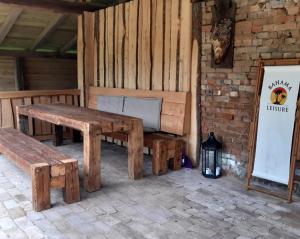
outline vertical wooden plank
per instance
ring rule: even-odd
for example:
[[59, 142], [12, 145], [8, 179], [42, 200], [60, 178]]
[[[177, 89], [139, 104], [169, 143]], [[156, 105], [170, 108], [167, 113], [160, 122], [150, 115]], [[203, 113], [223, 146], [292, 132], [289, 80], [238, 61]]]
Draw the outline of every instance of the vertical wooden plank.
[[189, 91], [191, 87], [190, 86], [190, 78], [191, 62], [190, 64], [191, 56], [191, 42], [192, 36], [191, 32], [192, 26], [191, 27], [192, 19], [192, 5], [190, 1], [182, 0], [181, 1], [181, 16], [180, 39], [180, 45], [179, 68], [179, 91]]
[[[33, 136], [34, 132], [33, 123], [33, 119], [32, 117], [28, 117], [28, 135]], [[28, 97], [24, 98], [24, 105], [32, 105], [32, 99], [33, 98]]]
[[[34, 119], [34, 135], [37, 136], [42, 135], [42, 122], [40, 120], [36, 119]], [[33, 104], [39, 104], [40, 102], [40, 97], [33, 97]]]
[[152, 29], [155, 29], [154, 39], [152, 47], [153, 53], [153, 58], [152, 79], [152, 90], [162, 90], [163, 88], [163, 11], [164, 1], [162, 1], [156, 0], [156, 4], [152, 5], [154, 6], [152, 7], [156, 9], [153, 12], [154, 15], [152, 24], [154, 24], [154, 28]]
[[129, 73], [129, 35], [130, 35], [129, 28], [129, 19], [130, 3], [128, 2], [124, 4], [125, 8], [124, 10], [125, 15], [124, 18], [125, 34], [124, 53], [124, 88], [129, 88], [129, 80], [130, 82]]
[[79, 97], [76, 95], [74, 95], [73, 98], [74, 106], [79, 106]]
[[165, 23], [164, 27], [165, 31], [164, 40], [164, 66], [163, 70], [164, 74], [164, 89], [165, 91], [169, 91], [170, 89], [170, 57], [171, 51], [170, 53], [171, 41], [171, 22], [172, 24], [171, 14], [172, 0], [166, 0], [165, 3], [165, 17], [164, 21]]
[[201, 2], [196, 2], [198, 3], [193, 3], [192, 8], [192, 30], [193, 28], [192, 37], [192, 45], [191, 68], [191, 113], [190, 130], [190, 134], [188, 140], [188, 154], [192, 161], [194, 165], [199, 165], [200, 157], [199, 153], [200, 145], [200, 137], [201, 139], [200, 130], [201, 121], [200, 112], [200, 90], [201, 68], [201, 49], [202, 33], [201, 24], [202, 14], [201, 16], [202, 11]]
[[14, 126], [14, 119], [12, 106], [11, 101], [10, 99], [2, 99], [2, 128], [13, 128]]
[[[47, 122], [43, 121], [42, 122], [42, 134], [45, 135], [50, 135], [52, 133], [51, 130], [51, 124]], [[41, 104], [50, 104], [51, 102], [51, 98], [47, 96], [41, 96], [40, 99]]]
[[114, 75], [113, 71], [114, 67], [114, 53], [113, 49], [114, 45], [114, 7], [110, 7], [105, 9], [106, 15], [106, 66], [105, 70], [106, 74], [106, 87], [114, 87]]
[[73, 96], [71, 95], [67, 95], [66, 98], [66, 104], [71, 105], [73, 105]]
[[105, 10], [100, 10], [99, 13], [99, 79], [100, 87], [104, 87], [105, 85]]
[[85, 42], [84, 55], [84, 71], [85, 75], [84, 79], [85, 99], [85, 104], [86, 106], [89, 98], [88, 92], [89, 88], [89, 87], [93, 85], [94, 81], [94, 54], [95, 54], [94, 50], [95, 30], [95, 13], [89, 12], [84, 12], [84, 38]]
[[128, 41], [129, 53], [129, 59], [128, 78], [129, 82], [128, 83], [128, 88], [131, 89], [136, 89], [137, 75], [137, 46], [137, 34], [138, 30], [137, 26], [138, 22], [138, 1], [137, 0], [129, 2], [129, 13], [130, 11], [129, 18], [129, 37]]
[[66, 102], [66, 96], [64, 95], [60, 95], [59, 98], [59, 103], [61, 103], [65, 104]]
[[95, 32], [94, 35], [94, 62], [93, 60], [94, 66], [93, 65], [94, 73], [94, 77], [93, 86], [94, 86], [98, 87], [100, 83], [99, 82], [98, 66], [99, 64], [99, 49], [98, 51], [99, 45], [99, 30], [98, 32], [99, 26], [99, 13], [97, 12], [95, 12], [94, 21], [95, 26], [94, 27]]
[[124, 65], [123, 58], [123, 47], [125, 34], [124, 29], [124, 21], [123, 23], [124, 15], [124, 4], [120, 4], [116, 6], [115, 23], [115, 33], [116, 31], [115, 38], [115, 69], [116, 87], [118, 88], [122, 88], [123, 86], [123, 63]]
[[171, 11], [171, 32], [170, 51], [170, 69], [169, 73], [170, 75], [169, 86], [169, 90], [172, 91], [176, 91], [177, 79], [177, 49], [179, 25], [178, 13], [179, 11], [179, 0], [172, 0]]
[[0, 99], [0, 128], [2, 128], [2, 99]]
[[32, 183], [32, 199], [33, 209], [38, 212], [44, 210], [48, 209], [51, 207], [50, 198], [50, 167], [49, 165], [45, 163], [46, 164], [38, 164], [32, 165], [31, 169]]
[[139, 12], [139, 42], [138, 47], [139, 45], [138, 54], [138, 85], [139, 89], [150, 90], [151, 64], [151, 10], [151, 0], [143, 0], [145, 1], [140, 1]]
[[59, 101], [59, 97], [57, 96], [52, 96], [51, 99], [51, 103], [58, 103]]
[[78, 87], [80, 90], [80, 95], [81, 99], [80, 101], [82, 106], [84, 106], [85, 100], [84, 102], [85, 97], [84, 86], [84, 47], [83, 28], [83, 15], [79, 15], [77, 19], [78, 20], [78, 24], [77, 43], [77, 73], [78, 83]]

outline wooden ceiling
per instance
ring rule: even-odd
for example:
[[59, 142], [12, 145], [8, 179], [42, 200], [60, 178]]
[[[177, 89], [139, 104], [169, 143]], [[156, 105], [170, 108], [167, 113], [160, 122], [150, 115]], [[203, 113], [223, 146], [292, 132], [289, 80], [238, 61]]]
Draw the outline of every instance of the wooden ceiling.
[[84, 11], [94, 11], [129, 0], [41, 0], [0, 0], [0, 55], [14, 55], [18, 56], [29, 55], [60, 56], [76, 56], [77, 28], [77, 15]]

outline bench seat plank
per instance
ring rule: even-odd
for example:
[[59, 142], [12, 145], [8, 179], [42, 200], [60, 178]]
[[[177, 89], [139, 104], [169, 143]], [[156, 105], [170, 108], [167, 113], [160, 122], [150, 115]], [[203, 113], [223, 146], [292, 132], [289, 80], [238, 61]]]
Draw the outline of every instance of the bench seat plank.
[[71, 158], [70, 157], [56, 151], [28, 136], [24, 134], [13, 129], [8, 128], [6, 129], [0, 129], [0, 152], [8, 156], [21, 168], [28, 173], [32, 172], [31, 171], [31, 166], [35, 164], [41, 164], [46, 163], [50, 165], [52, 173], [59, 172], [62, 165], [64, 164], [60, 161]]

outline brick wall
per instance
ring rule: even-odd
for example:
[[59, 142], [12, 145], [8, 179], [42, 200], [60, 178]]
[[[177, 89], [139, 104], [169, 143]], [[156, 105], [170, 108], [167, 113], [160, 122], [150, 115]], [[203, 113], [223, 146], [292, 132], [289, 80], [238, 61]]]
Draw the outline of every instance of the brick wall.
[[[209, 131], [214, 131], [217, 136], [224, 144], [224, 164], [233, 171], [240, 176], [245, 176], [247, 166], [248, 154], [247, 146], [250, 122], [252, 118], [254, 94], [258, 61], [259, 59], [284, 58], [300, 58], [300, 12], [299, 14], [300, 1], [296, 0], [235, 0], [237, 5], [234, 64], [234, 69], [215, 69], [211, 68], [211, 46], [210, 42], [211, 18], [211, 7], [214, 1], [208, 1], [202, 3], [203, 21], [202, 69], [201, 88], [202, 132], [205, 138]], [[239, 97], [230, 97], [230, 92], [238, 92]]]

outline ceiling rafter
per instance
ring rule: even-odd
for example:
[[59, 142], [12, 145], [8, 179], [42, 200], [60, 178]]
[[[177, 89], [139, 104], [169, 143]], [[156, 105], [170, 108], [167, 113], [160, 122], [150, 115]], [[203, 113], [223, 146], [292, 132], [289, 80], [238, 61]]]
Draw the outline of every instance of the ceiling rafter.
[[0, 3], [2, 3], [20, 6], [35, 8], [40, 8], [48, 10], [57, 11], [55, 12], [65, 13], [80, 14], [85, 11], [95, 11], [105, 7], [107, 6], [103, 4], [95, 5], [79, 2], [72, 2], [57, 0], [4, 0], [0, 0]]
[[65, 20], [67, 16], [62, 14], [58, 14], [48, 25], [40, 34], [37, 39], [36, 38], [33, 44], [30, 48], [31, 51], [33, 51], [39, 47], [37, 46], [39, 46], [53, 33], [61, 23]]
[[77, 42], [77, 35], [76, 35], [68, 42], [59, 50], [61, 54], [62, 54], [71, 49]]
[[5, 21], [2, 25], [0, 29], [0, 44], [2, 44], [7, 35], [10, 31], [18, 18], [22, 12], [22, 8], [15, 8], [11, 10], [7, 17]]

